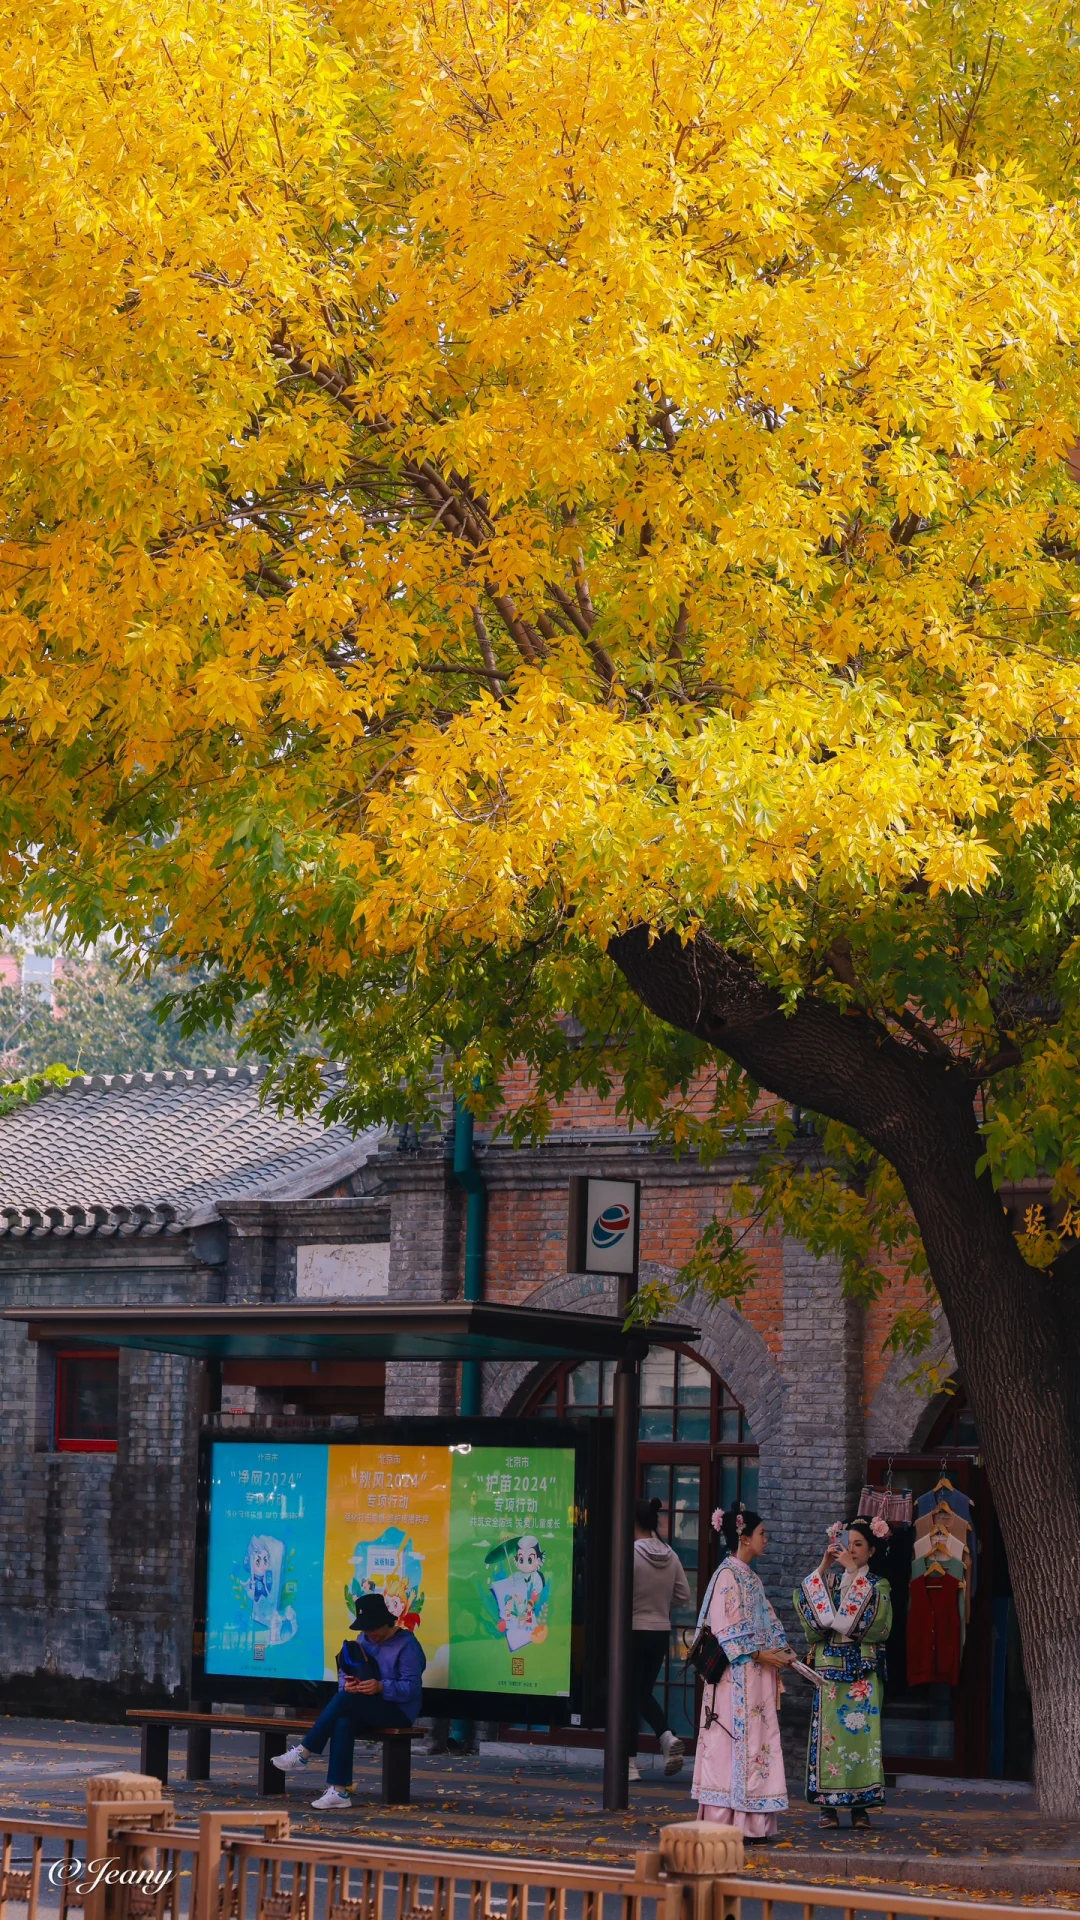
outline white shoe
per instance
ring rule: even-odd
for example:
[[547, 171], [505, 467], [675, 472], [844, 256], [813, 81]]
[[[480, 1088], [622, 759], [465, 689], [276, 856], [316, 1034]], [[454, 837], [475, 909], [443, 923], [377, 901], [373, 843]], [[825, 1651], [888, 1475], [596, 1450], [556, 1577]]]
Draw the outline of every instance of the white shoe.
[[349, 1794], [330, 1785], [323, 1794], [311, 1804], [314, 1810], [335, 1810], [351, 1808], [351, 1800]]
[[303, 1745], [298, 1743], [290, 1747], [283, 1753], [272, 1757], [272, 1765], [284, 1772], [289, 1772], [306, 1766], [309, 1758], [308, 1751]]
[[684, 1742], [668, 1730], [660, 1736], [661, 1750], [665, 1757], [664, 1773], [669, 1776], [679, 1773], [682, 1769], [684, 1761]]
[[640, 1782], [642, 1776], [636, 1759], [630, 1761], [628, 1772], [628, 1778], [630, 1782]]

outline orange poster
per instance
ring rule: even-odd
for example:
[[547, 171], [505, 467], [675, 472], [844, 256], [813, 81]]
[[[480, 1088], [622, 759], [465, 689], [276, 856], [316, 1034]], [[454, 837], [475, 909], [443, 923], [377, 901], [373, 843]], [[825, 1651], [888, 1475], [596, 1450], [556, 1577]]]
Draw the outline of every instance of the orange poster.
[[329, 1448], [324, 1583], [325, 1679], [336, 1680], [336, 1655], [345, 1638], [352, 1638], [353, 1605], [361, 1592], [381, 1592], [391, 1612], [416, 1634], [426, 1656], [425, 1686], [447, 1687], [449, 1672], [448, 1566], [452, 1452], [448, 1446], [333, 1445]]

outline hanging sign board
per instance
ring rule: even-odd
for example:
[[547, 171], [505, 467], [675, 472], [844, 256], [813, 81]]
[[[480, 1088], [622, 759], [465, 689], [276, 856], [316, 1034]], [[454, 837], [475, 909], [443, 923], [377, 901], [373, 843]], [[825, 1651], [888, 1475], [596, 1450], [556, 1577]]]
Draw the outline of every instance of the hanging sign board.
[[570, 1183], [568, 1222], [567, 1269], [571, 1272], [592, 1272], [637, 1278], [639, 1253], [640, 1183], [636, 1181], [619, 1181], [588, 1176], [572, 1176]]

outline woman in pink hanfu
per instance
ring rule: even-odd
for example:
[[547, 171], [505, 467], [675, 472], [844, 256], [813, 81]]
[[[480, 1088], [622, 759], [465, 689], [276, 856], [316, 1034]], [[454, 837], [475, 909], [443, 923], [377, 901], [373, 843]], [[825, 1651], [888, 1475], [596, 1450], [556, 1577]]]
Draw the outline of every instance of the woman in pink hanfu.
[[778, 1720], [780, 1670], [794, 1660], [782, 1627], [751, 1564], [767, 1547], [767, 1533], [759, 1515], [739, 1509], [713, 1515], [713, 1523], [722, 1533], [728, 1552], [711, 1581], [699, 1618], [699, 1628], [706, 1620], [731, 1662], [718, 1684], [704, 1688], [692, 1795], [699, 1802], [699, 1819], [737, 1826], [748, 1840], [769, 1840], [777, 1830], [777, 1812], [787, 1809], [788, 1802]]

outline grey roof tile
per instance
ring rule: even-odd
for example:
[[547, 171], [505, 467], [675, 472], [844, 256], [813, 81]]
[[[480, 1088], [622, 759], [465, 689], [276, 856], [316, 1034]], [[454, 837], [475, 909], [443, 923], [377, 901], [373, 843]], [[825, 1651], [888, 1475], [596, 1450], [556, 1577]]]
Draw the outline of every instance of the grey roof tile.
[[[143, 1232], [212, 1216], [216, 1202], [245, 1197], [303, 1196], [344, 1178], [376, 1150], [379, 1128], [355, 1137], [344, 1123], [326, 1127], [318, 1113], [300, 1121], [259, 1103], [260, 1069], [241, 1067], [78, 1078], [63, 1089], [51, 1088], [36, 1102], [0, 1117], [0, 1231], [28, 1231], [93, 1232], [96, 1214], [107, 1213], [119, 1220], [126, 1210], [149, 1210]], [[137, 1211], [126, 1231], [140, 1230]]]

